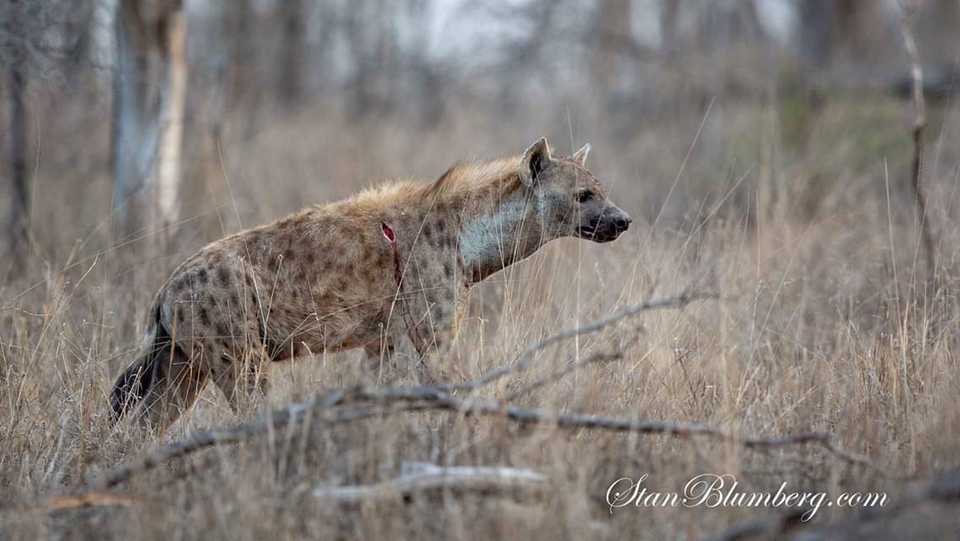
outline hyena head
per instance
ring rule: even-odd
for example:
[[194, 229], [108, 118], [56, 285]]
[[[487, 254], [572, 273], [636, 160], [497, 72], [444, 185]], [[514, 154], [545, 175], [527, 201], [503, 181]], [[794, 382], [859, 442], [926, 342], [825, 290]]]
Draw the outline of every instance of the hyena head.
[[610, 201], [602, 185], [585, 167], [585, 162], [590, 149], [589, 143], [570, 157], [554, 157], [545, 138], [541, 138], [524, 152], [521, 163], [521, 176], [528, 190], [533, 190], [538, 207], [537, 212], [542, 222], [544, 236], [548, 238], [571, 236], [590, 240], [601, 243], [613, 241], [629, 228], [632, 220], [628, 214]]

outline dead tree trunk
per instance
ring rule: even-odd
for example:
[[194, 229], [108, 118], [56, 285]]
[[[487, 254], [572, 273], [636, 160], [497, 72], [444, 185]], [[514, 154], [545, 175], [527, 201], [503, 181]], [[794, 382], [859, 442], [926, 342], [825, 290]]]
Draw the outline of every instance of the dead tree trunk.
[[186, 42], [186, 23], [181, 0], [119, 0], [114, 28], [116, 50], [113, 87], [113, 125], [114, 209], [123, 229], [128, 232], [147, 226], [165, 230], [177, 220], [177, 193], [180, 180], [181, 147], [187, 87]]

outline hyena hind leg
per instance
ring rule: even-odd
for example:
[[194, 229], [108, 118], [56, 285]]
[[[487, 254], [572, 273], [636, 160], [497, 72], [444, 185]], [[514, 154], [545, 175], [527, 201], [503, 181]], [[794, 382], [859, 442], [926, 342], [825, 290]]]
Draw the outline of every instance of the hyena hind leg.
[[146, 429], [162, 433], [185, 412], [190, 409], [207, 383], [209, 373], [201, 363], [196, 363], [177, 346], [160, 354], [168, 358], [159, 360], [158, 369], [161, 373], [144, 398], [144, 406], [140, 416], [141, 425]]
[[258, 396], [262, 398], [266, 396], [269, 390], [269, 382], [258, 362], [252, 360], [245, 362], [237, 360], [223, 353], [217, 366], [211, 369], [213, 381], [221, 391], [234, 412], [240, 414], [251, 408]]

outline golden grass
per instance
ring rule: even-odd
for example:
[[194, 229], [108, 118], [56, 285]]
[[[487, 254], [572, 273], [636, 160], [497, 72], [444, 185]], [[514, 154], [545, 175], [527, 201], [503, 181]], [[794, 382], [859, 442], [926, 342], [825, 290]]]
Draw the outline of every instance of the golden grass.
[[[174, 265], [204, 242], [310, 204], [349, 195], [379, 177], [415, 175], [434, 178], [456, 160], [515, 153], [542, 130], [510, 130], [464, 108], [431, 132], [410, 137], [411, 124], [401, 119], [360, 126], [323, 108], [292, 118], [278, 117], [250, 138], [226, 137], [220, 177], [202, 178], [197, 164], [186, 188], [192, 195], [169, 253], [155, 253], [155, 231], [134, 240], [110, 238], [106, 138], [103, 128], [93, 128], [78, 169], [55, 143], [74, 137], [52, 119], [42, 119], [44, 149], [37, 171], [35, 227], [38, 254], [30, 275], [4, 284], [0, 290], [0, 534], [22, 539], [71, 533], [82, 537], [351, 538], [699, 538], [777, 509], [629, 508], [610, 513], [603, 496], [614, 478], [647, 474], [655, 490], [677, 490], [696, 473], [732, 473], [748, 489], [774, 489], [785, 481], [798, 490], [887, 491], [894, 501], [909, 484], [845, 464], [814, 448], [797, 447], [765, 453], [703, 439], [561, 431], [547, 426], [523, 429], [492, 418], [475, 419], [446, 414], [406, 414], [206, 451], [142, 475], [112, 495], [91, 501], [48, 498], [75, 493], [104, 471], [159, 444], [126, 427], [110, 430], [107, 395], [114, 378], [137, 348], [150, 297]], [[603, 123], [584, 127], [572, 143], [593, 142], [592, 170], [612, 187], [614, 200], [642, 221], [620, 240], [604, 246], [561, 240], [479, 287], [461, 344], [444, 371], [453, 380], [480, 376], [546, 335], [593, 320], [633, 303], [692, 287], [718, 291], [721, 300], [700, 302], [681, 311], [654, 312], [538, 354], [535, 369], [484, 390], [484, 396], [501, 399], [570, 359], [612, 349], [624, 352], [623, 360], [589, 367], [514, 401], [518, 405], [568, 412], [592, 412], [629, 418], [695, 421], [753, 436], [830, 431], [844, 448], [868, 456], [893, 476], [928, 478], [956, 466], [960, 450], [960, 372], [957, 368], [960, 260], [954, 223], [958, 216], [956, 118], [947, 110], [931, 137], [927, 179], [939, 251], [936, 287], [926, 289], [906, 176], [910, 146], [906, 118], [895, 104], [881, 100], [873, 104], [833, 102], [813, 120], [803, 151], [779, 146], [777, 116], [764, 106], [715, 103], [683, 174], [676, 175], [702, 118], [699, 112], [665, 126], [648, 126], [627, 138], [601, 137]], [[322, 484], [375, 483], [394, 477], [406, 461], [533, 468], [550, 478], [549, 491], [539, 496], [443, 493], [344, 507], [314, 500], [308, 491]], [[272, 367], [273, 391], [264, 409], [304, 398], [319, 390], [370, 381], [356, 354], [328, 355]], [[164, 439], [238, 420], [212, 386]], [[874, 533], [937, 532], [956, 513], [923, 509]], [[822, 526], [851, 516], [854, 511], [822, 509], [815, 520]], [[564, 150], [564, 128], [534, 117], [526, 125], [558, 129], [554, 144]], [[38, 512], [47, 501], [73, 503]], [[94, 111], [81, 127], [94, 125], [102, 112]]]

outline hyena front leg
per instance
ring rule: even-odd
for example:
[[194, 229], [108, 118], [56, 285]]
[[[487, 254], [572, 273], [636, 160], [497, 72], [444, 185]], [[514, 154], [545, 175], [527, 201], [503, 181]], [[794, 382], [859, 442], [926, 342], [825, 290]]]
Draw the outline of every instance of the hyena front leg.
[[[427, 305], [418, 303], [416, 312], [411, 312], [412, 303], [408, 302], [398, 305], [398, 309], [384, 326], [390, 330], [381, 330], [381, 336], [377, 341], [370, 343], [364, 347], [363, 365], [367, 374], [371, 374], [378, 384], [393, 382], [406, 372], [412, 366], [421, 384], [436, 381], [431, 375], [425, 359], [444, 342], [440, 329], [434, 330], [427, 313]], [[419, 316], [417, 321], [412, 318], [414, 313]]]
[[434, 316], [431, 335], [432, 346], [426, 354], [421, 356], [417, 364], [417, 372], [420, 382], [424, 384], [445, 383], [450, 381], [451, 371], [458, 371], [458, 367], [454, 366], [455, 358], [454, 354], [462, 323], [466, 316], [469, 300], [469, 295], [465, 288], [461, 293], [446, 303], [441, 310], [436, 308], [431, 312]]
[[452, 324], [450, 329], [449, 344], [451, 348], [456, 346], [463, 323], [467, 316], [470, 298], [470, 290], [464, 287], [460, 295], [455, 298], [455, 309]]
[[364, 349], [364, 367], [368, 373], [373, 375], [378, 383], [391, 379], [396, 368], [395, 357], [396, 352], [393, 340], [384, 338], [373, 344], [367, 345]]
[[448, 380], [450, 353], [456, 342], [462, 320], [464, 319], [469, 299], [466, 288], [445, 288], [432, 289], [432, 294], [419, 297], [409, 304], [413, 317], [407, 318], [406, 325], [407, 336], [414, 345], [418, 355], [416, 370], [421, 384], [431, 384]]

